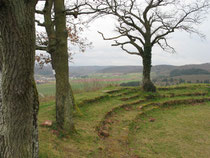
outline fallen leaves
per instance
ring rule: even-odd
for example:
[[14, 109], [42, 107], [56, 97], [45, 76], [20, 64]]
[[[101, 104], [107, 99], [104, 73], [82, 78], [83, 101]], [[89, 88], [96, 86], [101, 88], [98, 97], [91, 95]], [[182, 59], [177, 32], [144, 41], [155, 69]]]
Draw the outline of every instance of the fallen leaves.
[[46, 127], [51, 127], [52, 125], [52, 121], [51, 120], [48, 120], [44, 121], [41, 125], [41, 126]]
[[149, 122], [155, 122], [156, 119], [155, 118], [151, 118], [150, 117]]

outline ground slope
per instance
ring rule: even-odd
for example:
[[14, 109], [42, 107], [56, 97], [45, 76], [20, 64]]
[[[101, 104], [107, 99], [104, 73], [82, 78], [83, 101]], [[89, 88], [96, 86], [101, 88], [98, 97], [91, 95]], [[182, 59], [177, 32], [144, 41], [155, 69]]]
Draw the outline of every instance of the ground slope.
[[[99, 92], [100, 96], [94, 95], [92, 98], [89, 92], [89, 98], [82, 97], [87, 95], [82, 93], [77, 102], [80, 110], [76, 114], [75, 122], [78, 133], [72, 136], [66, 136], [65, 133], [58, 133], [50, 128], [40, 127], [40, 157], [63, 158], [73, 157], [78, 158], [82, 157], [87, 158], [122, 158], [159, 157], [205, 157], [205, 155], [210, 155], [210, 126], [209, 122], [210, 118], [209, 111], [210, 113], [210, 85], [184, 85], [176, 87], [160, 88], [156, 94], [150, 93], [144, 93], [138, 88], [124, 87], [111, 88]], [[40, 125], [44, 120], [54, 120], [55, 112], [54, 102], [49, 101], [41, 104], [39, 116], [39, 121]]]

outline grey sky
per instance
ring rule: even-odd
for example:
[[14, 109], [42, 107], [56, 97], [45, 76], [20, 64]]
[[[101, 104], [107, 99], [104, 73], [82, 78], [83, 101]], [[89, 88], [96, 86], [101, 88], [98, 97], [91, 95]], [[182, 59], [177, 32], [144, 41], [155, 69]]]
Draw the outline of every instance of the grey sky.
[[[103, 32], [105, 36], [110, 37], [108, 36], [114, 34], [113, 30], [115, 25], [114, 26], [114, 21], [110, 18], [101, 18], [91, 23], [89, 28], [85, 34], [89, 40], [93, 42], [93, 48], [88, 50], [84, 53], [78, 53], [74, 55], [74, 62], [72, 66], [100, 65], [142, 65], [141, 57], [134, 55], [130, 55], [120, 49], [120, 48], [111, 46], [112, 41], [104, 41], [101, 36], [97, 31]], [[210, 14], [201, 26], [200, 24], [199, 30], [206, 35], [206, 40], [200, 38], [196, 35], [190, 35], [184, 32], [176, 32], [173, 34], [171, 34], [169, 42], [176, 49], [177, 53], [173, 54], [168, 53], [163, 51], [157, 47], [153, 48], [153, 57], [152, 59], [153, 65], [167, 64], [174, 65], [197, 64], [204, 63], [210, 63]]]
[[[85, 30], [85, 34], [89, 41], [93, 42], [93, 48], [88, 50], [84, 53], [78, 53], [74, 55], [73, 63], [69, 64], [72, 66], [76, 66], [97, 65], [101, 66], [114, 65], [142, 65], [142, 61], [141, 57], [134, 55], [130, 55], [123, 51], [118, 47], [113, 47], [110, 45], [114, 42], [108, 41], [104, 41], [101, 36], [97, 31], [103, 32], [106, 37], [111, 37], [114, 33], [115, 21], [110, 17], [102, 18], [98, 19], [91, 23], [89, 29]], [[167, 64], [174, 65], [197, 64], [206, 63], [210, 63], [210, 12], [203, 24], [199, 26], [199, 30], [206, 35], [206, 40], [200, 38], [196, 35], [190, 35], [184, 32], [176, 32], [170, 35], [169, 43], [175, 48], [177, 53], [173, 54], [168, 53], [163, 51], [157, 46], [153, 48], [152, 64], [155, 65]], [[42, 7], [42, 4], [40, 3], [37, 8]]]

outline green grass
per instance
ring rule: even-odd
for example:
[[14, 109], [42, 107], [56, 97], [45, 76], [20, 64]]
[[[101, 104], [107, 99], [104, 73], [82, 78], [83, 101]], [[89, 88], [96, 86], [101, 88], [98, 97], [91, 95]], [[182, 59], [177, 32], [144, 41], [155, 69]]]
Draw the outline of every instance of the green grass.
[[[87, 78], [81, 79], [71, 79], [70, 82], [73, 90], [75, 94], [88, 92], [92, 92], [96, 91], [109, 87], [109, 88], [113, 86], [115, 87], [124, 82], [137, 81], [141, 81], [142, 75], [139, 73], [120, 74], [116, 75], [117, 74], [108, 73], [98, 74], [92, 75]], [[49, 82], [51, 83], [39, 84], [37, 86], [41, 98], [48, 96], [54, 96], [55, 92], [55, 82]]]
[[55, 94], [55, 84], [53, 81], [52, 83], [42, 84], [38, 84], [37, 87], [39, 93], [41, 97], [50, 96], [54, 96]]
[[[89, 83], [84, 82], [80, 82], [76, 83], [75, 82], [71, 82], [72, 90], [73, 90], [75, 94], [85, 93], [88, 94], [89, 92], [93, 92], [94, 94], [95, 90], [97, 92], [106, 88], [107, 87], [112, 88], [110, 87], [114, 87], [119, 84], [116, 82], [95, 82], [93, 81]], [[40, 97], [43, 98], [47, 96], [54, 96], [55, 94], [55, 82], [51, 82], [51, 83], [42, 84], [38, 84], [37, 87]]]
[[[201, 99], [203, 98], [210, 97], [209, 85], [180, 85], [188, 88], [180, 89], [174, 89], [157, 91], [157, 94], [142, 92], [139, 88], [121, 87], [109, 87], [104, 89], [100, 89], [94, 92], [84, 92], [75, 94], [75, 98], [82, 114], [75, 114], [75, 125], [77, 130], [77, 134], [62, 138], [57, 137], [50, 128], [39, 127], [40, 151], [40, 157], [43, 158], [102, 158], [119, 158], [123, 155], [126, 157], [133, 157], [137, 156], [142, 157], [197, 157], [209, 157], [210, 141], [210, 128], [209, 124], [210, 116], [210, 102], [197, 105], [179, 105], [162, 108], [157, 108], [157, 106], [149, 106], [149, 103], [160, 103], [168, 101], [179, 100]], [[41, 98], [41, 102], [39, 114], [39, 124], [46, 120], [51, 120], [55, 121], [55, 108], [54, 97]], [[102, 126], [101, 122], [109, 120], [106, 124], [106, 130], [110, 136], [102, 139], [98, 135], [97, 127]], [[207, 96], [180, 96], [168, 97], [171, 93], [176, 94], [195, 93], [197, 92], [208, 92]], [[138, 104], [132, 104], [141, 99], [146, 99], [144, 103]], [[114, 113], [106, 118], [105, 117], [108, 113], [117, 108]], [[121, 108], [121, 106], [129, 103], [129, 108]], [[149, 118], [155, 118], [155, 122], [148, 122]], [[101, 96], [109, 96], [95, 101], [94, 100]], [[111, 93], [106, 92], [114, 90], [119, 89], [121, 90]], [[154, 96], [149, 99], [147, 97], [152, 95]], [[165, 94], [165, 98], [159, 97]], [[122, 98], [127, 98], [124, 102]], [[146, 106], [143, 108], [138, 108], [141, 106]], [[132, 96], [140, 96], [136, 97], [132, 98]]]
[[[129, 135], [129, 143], [131, 151], [134, 155], [138, 155], [141, 157], [153, 158], [154, 157], [172, 157], [201, 158], [205, 158], [210, 157], [210, 128], [209, 124], [210, 116], [210, 102], [202, 105], [189, 106], [185, 105], [179, 105], [167, 108], [155, 109], [149, 112], [144, 115], [140, 115], [136, 121], [131, 127], [131, 131]], [[154, 118], [156, 122], [150, 122], [149, 119]]]

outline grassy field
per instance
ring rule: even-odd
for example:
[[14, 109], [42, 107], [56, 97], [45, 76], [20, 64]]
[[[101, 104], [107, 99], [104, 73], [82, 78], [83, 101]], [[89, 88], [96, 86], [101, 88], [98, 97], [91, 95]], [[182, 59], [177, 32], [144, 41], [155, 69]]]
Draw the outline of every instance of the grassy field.
[[[108, 73], [104, 73], [102, 74], [94, 74], [86, 78], [82, 78], [72, 79], [70, 81], [72, 88], [75, 94], [76, 93], [87, 92], [94, 91], [105, 88], [106, 87], [118, 86], [122, 83], [124, 83], [134, 81], [141, 81], [142, 77], [143, 76], [139, 73], [119, 74]], [[40, 96], [40, 97], [51, 96], [55, 94], [55, 82], [48, 82], [50, 83], [42, 84], [38, 84], [37, 86]]]
[[[139, 155], [142, 157], [152, 158], [157, 157], [178, 157], [182, 158], [183, 157], [190, 158], [194, 157], [205, 158], [210, 157], [210, 132], [210, 124], [209, 120], [210, 104], [206, 102], [205, 104], [192, 106], [186, 105], [179, 105], [168, 108], [163, 107], [159, 109], [155, 109], [143, 115], [139, 115], [130, 127], [129, 140], [130, 153], [134, 155]], [[156, 121], [153, 123], [149, 121], [153, 117]]]
[[[87, 92], [77, 93], [75, 97], [77, 104], [80, 109], [79, 113], [75, 112], [75, 122], [77, 134], [69, 136], [62, 133], [58, 134], [50, 128], [39, 126], [40, 154], [40, 158], [131, 158], [168, 158], [177, 157], [192, 158], [205, 158], [210, 157], [210, 93], [210, 85], [204, 84], [200, 85], [196, 84], [186, 84], [178, 86], [159, 88], [158, 93], [144, 93], [137, 87], [109, 87], [104, 89], [100, 89], [94, 92]], [[55, 121], [55, 108], [54, 97], [46, 96], [41, 101], [39, 116], [39, 125], [46, 120], [51, 120]], [[51, 86], [47, 86], [48, 88], [38, 89], [49, 93]]]

